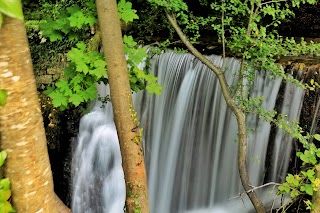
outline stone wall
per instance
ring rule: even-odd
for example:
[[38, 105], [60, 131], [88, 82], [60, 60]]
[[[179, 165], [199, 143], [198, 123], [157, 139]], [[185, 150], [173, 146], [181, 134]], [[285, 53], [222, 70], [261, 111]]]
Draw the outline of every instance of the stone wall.
[[45, 70], [35, 70], [35, 75], [37, 86], [38, 89], [42, 90], [48, 88], [46, 87], [54, 83], [63, 75], [62, 70], [64, 66], [60, 65], [59, 66], [51, 68], [49, 68]]

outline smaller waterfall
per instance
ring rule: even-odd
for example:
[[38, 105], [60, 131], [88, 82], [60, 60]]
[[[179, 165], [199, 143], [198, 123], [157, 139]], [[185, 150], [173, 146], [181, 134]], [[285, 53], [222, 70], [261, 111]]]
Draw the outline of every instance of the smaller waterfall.
[[[72, 213], [123, 213], [124, 211], [126, 193], [123, 169], [119, 144], [116, 129], [113, 121], [112, 108], [111, 103], [107, 103], [105, 107], [102, 107], [101, 102], [97, 101], [90, 113], [82, 117], [80, 123], [78, 141], [77, 139], [76, 150], [73, 159], [73, 173], [74, 171]], [[107, 88], [101, 84], [99, 87], [99, 93], [102, 97], [106, 95]]]

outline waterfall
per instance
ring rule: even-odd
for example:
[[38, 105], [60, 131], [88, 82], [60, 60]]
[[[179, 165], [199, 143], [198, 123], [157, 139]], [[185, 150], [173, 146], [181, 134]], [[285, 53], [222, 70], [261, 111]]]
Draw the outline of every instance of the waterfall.
[[[120, 149], [116, 129], [113, 120], [112, 108], [111, 103], [103, 104], [99, 101], [97, 101], [90, 113], [82, 117], [80, 122], [79, 133], [75, 152], [73, 158], [73, 173], [74, 173], [73, 188], [72, 213], [119, 213], [123, 212], [125, 201], [126, 192], [124, 178]], [[107, 95], [108, 87], [99, 84], [98, 88], [99, 94], [103, 97]]]
[[[136, 108], [140, 113], [142, 125], [144, 129], [144, 146], [148, 180], [151, 212], [155, 213], [166, 212], [219, 212], [218, 208], [229, 212], [239, 211], [239, 206], [243, 206], [240, 197], [233, 199], [243, 192], [239, 176], [237, 162], [237, 130], [236, 119], [226, 105], [217, 79], [212, 72], [192, 55], [188, 54], [180, 55], [172, 52], [153, 57], [151, 72], [158, 76], [158, 81], [164, 88], [161, 96], [151, 95], [145, 92], [141, 93]], [[248, 167], [251, 183], [255, 186], [263, 185], [265, 177], [265, 163], [271, 126], [257, 115], [249, 114], [247, 118], [248, 129], [255, 129], [248, 132]], [[254, 85], [248, 88], [249, 96], [253, 98], [261, 96], [266, 97], [261, 106], [269, 111], [274, 109], [282, 79], [270, 78], [266, 72], [261, 72], [255, 76]], [[279, 138], [286, 138], [286, 141], [277, 140], [275, 144], [273, 161], [277, 163], [273, 169], [272, 181], [278, 182], [286, 173], [290, 155], [291, 139], [281, 131], [277, 132]], [[304, 90], [289, 84], [286, 89], [283, 110], [291, 120], [298, 119]], [[208, 59], [218, 66], [224, 65], [226, 71], [225, 75], [229, 85], [235, 85], [238, 79], [236, 74], [239, 69], [240, 61], [228, 57], [224, 63], [220, 56], [210, 56]], [[250, 202], [246, 202], [246, 207], [242, 208], [244, 213], [250, 211]], [[261, 192], [265, 202], [272, 200], [273, 196], [266, 196]], [[289, 108], [284, 105], [292, 103]], [[230, 198], [232, 202], [225, 204]]]
[[[153, 57], [151, 64], [151, 72], [158, 76], [158, 82], [164, 87], [161, 96], [151, 95], [146, 92], [141, 92], [135, 96], [135, 107], [140, 117], [141, 125], [144, 130], [144, 140], [143, 145], [147, 171], [150, 205], [152, 213], [172, 213], [187, 212], [191, 213], [218, 212], [250, 212], [252, 208], [250, 203], [244, 195], [242, 200], [239, 196], [243, 191], [239, 176], [237, 162], [237, 127], [235, 117], [227, 107], [221, 92], [219, 84], [215, 75], [192, 55], [188, 54], [178, 54], [172, 52]], [[90, 184], [87, 179], [90, 174], [98, 175], [102, 182], [108, 175], [108, 165], [101, 162], [110, 160], [106, 153], [113, 153], [114, 159], [114, 168], [118, 171], [121, 161], [119, 147], [108, 145], [110, 139], [112, 144], [116, 144], [116, 132], [106, 133], [97, 126], [107, 125], [106, 129], [114, 129], [112, 122], [113, 117], [110, 108], [103, 110], [95, 106], [91, 113], [81, 118], [79, 139], [75, 156], [75, 171], [73, 212], [104, 212], [116, 213], [116, 211], [96, 210], [83, 211], [85, 205], [93, 205], [93, 209], [98, 209], [98, 201], [92, 201], [91, 194], [100, 197], [100, 193], [106, 194], [94, 179]], [[252, 184], [256, 186], [263, 184], [265, 177], [265, 163], [271, 126], [263, 119], [251, 113], [248, 117], [248, 127], [255, 130], [248, 132], [248, 164], [249, 174]], [[255, 76], [254, 84], [248, 90], [250, 97], [264, 96], [263, 107], [269, 110], [274, 109], [282, 79], [269, 78], [266, 72], [261, 72]], [[282, 164], [274, 164], [271, 181], [278, 181], [286, 172], [291, 146], [289, 137], [279, 131], [279, 138], [286, 138], [287, 142], [285, 148], [282, 141], [278, 140], [274, 149], [273, 162], [277, 162], [281, 156]], [[238, 79], [236, 73], [239, 69], [241, 62], [232, 58], [227, 58], [224, 63], [220, 56], [211, 56], [207, 58], [218, 66], [225, 66], [225, 74], [229, 85], [235, 85]], [[291, 120], [298, 119], [303, 90], [292, 86], [286, 92], [284, 103], [297, 102], [290, 107], [283, 107]], [[274, 196], [269, 194], [262, 190], [257, 190], [265, 203], [272, 201]], [[125, 193], [121, 183], [119, 190], [109, 191], [117, 194], [113, 198]], [[99, 202], [111, 205], [113, 201], [108, 198]], [[89, 158], [88, 150], [94, 150], [94, 156]], [[96, 165], [88, 160], [92, 159], [101, 163]], [[89, 167], [89, 169], [81, 173], [81, 167]], [[106, 93], [106, 89], [100, 88], [100, 92]], [[123, 180], [123, 172], [118, 179]], [[100, 153], [103, 159], [97, 160]], [[96, 142], [92, 142], [94, 138], [98, 138]], [[82, 162], [90, 166], [82, 166]], [[85, 189], [78, 187], [85, 185]], [[101, 144], [99, 148], [95, 143]], [[300, 94], [298, 99], [295, 95]]]

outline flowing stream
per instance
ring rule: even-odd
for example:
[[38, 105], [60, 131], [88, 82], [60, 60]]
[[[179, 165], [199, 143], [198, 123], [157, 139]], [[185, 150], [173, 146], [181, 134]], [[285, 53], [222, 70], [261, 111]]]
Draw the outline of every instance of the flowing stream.
[[[161, 96], [151, 95], [145, 92], [141, 92], [135, 96], [135, 106], [140, 116], [141, 125], [144, 129], [144, 148], [148, 180], [150, 205], [152, 213], [172, 213], [187, 212], [191, 213], [218, 212], [252, 212], [252, 206], [244, 195], [241, 200], [238, 194], [243, 192], [238, 172], [237, 159], [237, 127], [235, 117], [226, 106], [217, 80], [213, 73], [193, 56], [189, 54], [178, 54], [171, 52], [152, 58], [151, 72], [158, 76], [158, 81], [164, 87]], [[74, 188], [72, 209], [74, 213], [90, 212], [95, 213], [114, 213], [123, 212], [125, 192], [119, 147], [113, 122], [112, 110], [109, 103], [105, 108], [100, 108], [101, 104], [97, 103], [92, 111], [81, 119], [79, 136], [74, 157]], [[248, 115], [249, 138], [248, 143], [248, 166], [251, 182], [255, 187], [263, 184], [266, 177], [266, 161], [271, 125], [255, 115]], [[291, 150], [291, 139], [281, 131], [276, 131], [276, 137], [272, 150], [270, 176], [269, 181], [280, 182], [287, 171]], [[247, 88], [250, 98], [264, 96], [263, 107], [269, 110], [274, 109], [282, 79], [271, 79], [265, 72], [261, 72], [256, 76], [253, 86]], [[288, 116], [289, 120], [295, 120], [299, 117], [304, 91], [288, 83], [285, 92], [282, 110]], [[240, 64], [238, 60], [229, 57], [224, 63], [220, 56], [209, 56], [209, 60], [219, 66], [224, 64], [229, 85], [234, 85], [238, 80], [235, 74], [239, 68]], [[272, 206], [274, 187], [258, 191], [266, 205]], [[100, 86], [99, 91], [102, 96], [108, 93], [104, 86]]]

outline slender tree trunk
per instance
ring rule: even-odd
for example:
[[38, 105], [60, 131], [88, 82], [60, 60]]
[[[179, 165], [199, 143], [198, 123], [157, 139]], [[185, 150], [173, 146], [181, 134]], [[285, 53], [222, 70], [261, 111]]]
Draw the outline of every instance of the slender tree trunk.
[[0, 88], [8, 91], [8, 96], [6, 106], [0, 108], [1, 149], [8, 151], [8, 157], [5, 164], [5, 171], [6, 175], [11, 181], [13, 205], [19, 213], [53, 213], [57, 212], [51, 169], [47, 149], [45, 134], [41, 112], [39, 104], [33, 70], [26, 33], [23, 21], [17, 19], [4, 16], [4, 22], [0, 32]]
[[150, 212], [148, 202], [148, 198], [146, 176], [143, 154], [141, 144], [134, 142], [134, 138], [139, 136], [136, 130], [136, 124], [134, 121], [134, 116], [130, 86], [129, 82], [127, 66], [124, 53], [120, 22], [118, 15], [116, 0], [96, 0], [100, 28], [101, 30], [103, 48], [106, 59], [108, 70], [108, 77], [110, 86], [111, 100], [113, 108], [115, 122], [118, 134], [126, 183], [127, 196], [126, 201], [126, 206], [127, 212], [132, 213], [140, 209], [140, 213], [146, 213]]
[[170, 23], [174, 28], [182, 41], [184, 43], [191, 53], [195, 55], [198, 59], [212, 70], [216, 75], [219, 81], [222, 91], [225, 100], [227, 105], [232, 111], [237, 119], [238, 129], [238, 163], [240, 178], [243, 186], [253, 205], [258, 213], [262, 213], [266, 212], [263, 204], [260, 199], [254, 191], [250, 182], [248, 174], [246, 160], [247, 162], [247, 144], [246, 121], [244, 112], [237, 106], [234, 100], [231, 95], [230, 90], [224, 75], [223, 70], [217, 67], [212, 63], [198, 51], [192, 45], [182, 31], [176, 22], [173, 16], [167, 13], [167, 17]]
[[[318, 190], [313, 192], [313, 196], [312, 201], [315, 206], [315, 208], [310, 212], [313, 213], [320, 213], [320, 187], [318, 187]], [[316, 178], [320, 178], [320, 165], [316, 165], [315, 172]]]

